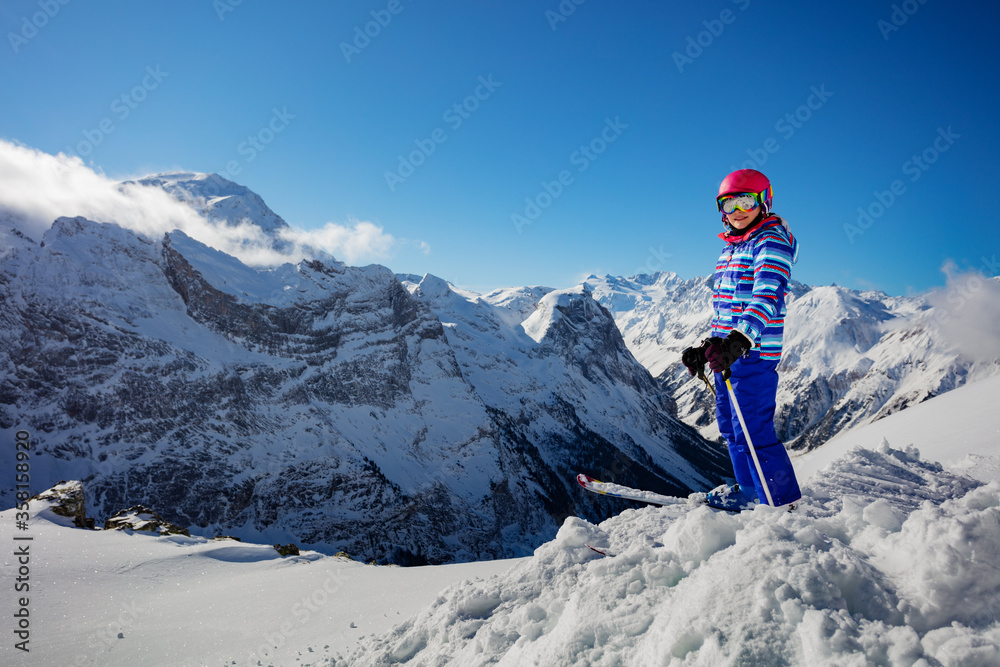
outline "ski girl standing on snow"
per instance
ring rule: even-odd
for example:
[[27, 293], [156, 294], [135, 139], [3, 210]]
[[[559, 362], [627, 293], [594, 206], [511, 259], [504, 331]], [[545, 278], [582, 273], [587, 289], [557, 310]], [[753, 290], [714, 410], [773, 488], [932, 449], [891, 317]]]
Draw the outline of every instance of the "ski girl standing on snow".
[[[706, 362], [715, 374], [716, 414], [719, 428], [727, 443], [737, 483], [732, 487], [724, 485], [707, 494], [708, 505], [729, 510], [745, 509], [757, 503], [784, 505], [797, 501], [801, 494], [788, 454], [776, 434], [773, 423], [778, 377], [776, 369], [782, 353], [786, 290], [792, 265], [797, 258], [797, 244], [785, 220], [771, 213], [772, 187], [766, 176], [755, 169], [741, 169], [730, 174], [722, 181], [717, 199], [725, 230], [719, 237], [726, 243], [714, 273], [712, 336], [698, 346], [684, 350], [681, 360], [693, 376], [703, 374]], [[735, 399], [730, 398], [728, 379]]]

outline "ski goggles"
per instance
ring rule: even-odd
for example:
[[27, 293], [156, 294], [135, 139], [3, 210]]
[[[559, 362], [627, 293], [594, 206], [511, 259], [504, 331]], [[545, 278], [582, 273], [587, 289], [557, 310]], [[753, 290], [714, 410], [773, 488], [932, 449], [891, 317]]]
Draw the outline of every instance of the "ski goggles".
[[736, 193], [719, 196], [717, 200], [719, 211], [725, 214], [731, 214], [737, 209], [744, 212], [748, 212], [754, 210], [762, 204], [761, 197], [762, 193]]

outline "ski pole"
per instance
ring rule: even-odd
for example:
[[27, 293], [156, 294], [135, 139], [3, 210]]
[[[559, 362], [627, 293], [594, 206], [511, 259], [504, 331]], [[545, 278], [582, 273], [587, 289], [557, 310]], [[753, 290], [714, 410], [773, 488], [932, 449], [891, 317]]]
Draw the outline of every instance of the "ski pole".
[[751, 454], [768, 502], [769, 507], [774, 505], [771, 494], [760, 464], [748, 430], [746, 425], [727, 372], [724, 377], [732, 405], [735, 410], [742, 429], [750, 450]]
[[709, 381], [704, 372], [704, 367], [699, 371], [698, 376], [702, 381], [703, 380], [710, 390], [714, 398], [716, 395], [715, 386]]

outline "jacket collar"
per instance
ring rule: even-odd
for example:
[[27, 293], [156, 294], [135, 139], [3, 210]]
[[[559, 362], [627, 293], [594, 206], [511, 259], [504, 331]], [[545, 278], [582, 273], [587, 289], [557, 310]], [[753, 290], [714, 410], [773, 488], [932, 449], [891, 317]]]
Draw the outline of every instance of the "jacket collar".
[[778, 216], [771, 214], [766, 217], [757, 224], [753, 229], [742, 235], [734, 236], [729, 234], [728, 231], [718, 234], [719, 238], [728, 243], [733, 245], [737, 245], [748, 239], [752, 238], [763, 230], [777, 225], [781, 226], [781, 221]]

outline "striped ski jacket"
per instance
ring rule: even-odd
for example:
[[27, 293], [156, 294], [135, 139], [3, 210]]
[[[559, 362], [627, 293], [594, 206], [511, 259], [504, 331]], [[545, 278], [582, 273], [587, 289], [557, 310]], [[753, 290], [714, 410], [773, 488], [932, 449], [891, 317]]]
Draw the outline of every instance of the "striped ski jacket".
[[754, 344], [753, 351], [758, 352], [763, 360], [780, 361], [782, 351], [784, 318], [786, 311], [787, 282], [790, 278], [791, 268], [797, 259], [798, 245], [787, 224], [781, 217], [770, 215], [744, 237], [731, 237], [724, 233], [719, 235], [726, 243], [715, 269], [713, 288], [713, 308], [712, 335], [724, 337], [735, 328], [746, 335]]

